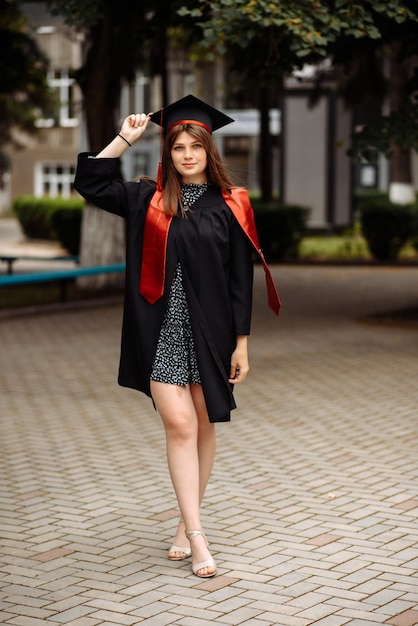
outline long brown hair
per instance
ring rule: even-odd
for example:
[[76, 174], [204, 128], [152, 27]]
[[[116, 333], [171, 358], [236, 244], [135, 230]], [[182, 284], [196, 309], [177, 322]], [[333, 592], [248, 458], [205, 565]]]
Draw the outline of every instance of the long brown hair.
[[172, 147], [181, 132], [186, 132], [196, 138], [202, 145], [206, 152], [207, 158], [207, 178], [210, 183], [216, 186], [222, 191], [231, 192], [233, 184], [222, 160], [215, 142], [209, 132], [200, 126], [191, 124], [179, 124], [168, 131], [165, 141], [162, 156], [162, 181], [164, 205], [165, 213], [169, 215], [177, 215], [181, 191], [181, 184], [182, 180], [180, 175], [175, 168], [172, 161], [171, 154]]

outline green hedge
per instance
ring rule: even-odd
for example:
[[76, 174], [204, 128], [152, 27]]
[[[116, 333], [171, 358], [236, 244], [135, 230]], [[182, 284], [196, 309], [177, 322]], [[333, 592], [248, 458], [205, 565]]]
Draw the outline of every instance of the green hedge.
[[55, 210], [51, 216], [51, 222], [53, 229], [64, 248], [68, 250], [70, 254], [78, 256], [80, 251], [81, 228], [82, 220], [82, 206], [80, 207], [68, 207]]
[[362, 233], [366, 240], [371, 254], [378, 260], [387, 261], [396, 260], [402, 247], [410, 240], [413, 234], [413, 215], [417, 208], [412, 205], [400, 205], [392, 203], [388, 198], [376, 198], [364, 199], [357, 204]]
[[54, 238], [50, 222], [51, 205], [47, 202], [45, 198], [37, 198], [33, 196], [22, 196], [14, 200], [13, 209], [19, 221], [24, 233], [28, 238], [49, 240]]
[[29, 238], [36, 239], [57, 240], [72, 254], [76, 256], [79, 252], [82, 214], [84, 200], [77, 198], [66, 199], [45, 197], [21, 196], [14, 201], [13, 208], [25, 235]]
[[308, 208], [296, 205], [281, 205], [277, 203], [262, 203], [261, 201], [252, 199], [252, 205], [254, 209], [255, 217], [261, 247], [268, 261], [279, 261], [286, 258], [296, 259], [299, 254], [299, 245], [306, 232], [306, 223], [309, 212]]
[[412, 233], [411, 242], [415, 250], [418, 252], [418, 205], [415, 205], [412, 209], [412, 224], [411, 231]]

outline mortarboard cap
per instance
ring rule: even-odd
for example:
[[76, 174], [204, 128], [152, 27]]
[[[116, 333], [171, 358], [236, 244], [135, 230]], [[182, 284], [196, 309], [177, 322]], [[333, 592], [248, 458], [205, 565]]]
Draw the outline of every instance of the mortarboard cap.
[[166, 130], [168, 130], [176, 125], [185, 123], [198, 125], [203, 127], [210, 133], [234, 121], [233, 119], [218, 110], [192, 95], [188, 95], [183, 98], [152, 114], [150, 118], [153, 122], [161, 126]]

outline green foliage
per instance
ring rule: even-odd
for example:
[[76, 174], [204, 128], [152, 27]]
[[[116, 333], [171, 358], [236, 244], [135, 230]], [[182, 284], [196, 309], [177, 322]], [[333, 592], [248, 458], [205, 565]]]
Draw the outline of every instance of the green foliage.
[[206, 44], [221, 54], [225, 54], [232, 46], [238, 46], [244, 50], [256, 40], [261, 46], [260, 50], [267, 51], [267, 56], [259, 57], [260, 66], [275, 65], [284, 73], [306, 62], [315, 62], [332, 52], [332, 45], [342, 38], [351, 39], [353, 43], [361, 39], [374, 40], [384, 40], [387, 23], [396, 25], [411, 21], [418, 23], [417, 11], [409, 8], [409, 3], [396, 0], [376, 3], [372, 0], [295, 0], [291, 2], [271, 2], [264, 0], [199, 0], [199, 7], [184, 6], [179, 12], [183, 16], [188, 15], [198, 20], [203, 32]]
[[28, 238], [49, 240], [54, 238], [50, 223], [51, 204], [44, 198], [38, 198], [28, 195], [16, 198], [13, 204], [13, 210], [17, 217], [24, 233]]
[[77, 255], [79, 251], [82, 213], [84, 200], [77, 198], [64, 199], [60, 198], [38, 197], [28, 195], [19, 197], [14, 201], [13, 209], [21, 225], [24, 234], [29, 238], [51, 240], [59, 240], [66, 249], [73, 255]]
[[189, 18], [185, 19], [180, 17], [177, 12], [183, 0], [139, 0], [135, 2], [131, 0], [92, 0], [88, 2], [84, 0], [47, 0], [48, 7], [55, 14], [63, 16], [65, 23], [83, 33], [85, 41], [85, 52], [82, 65], [73, 75], [82, 92], [89, 150], [99, 150], [111, 140], [117, 131], [121, 91], [123, 82], [133, 83], [136, 76], [136, 70], [140, 67], [147, 76], [161, 76], [162, 103], [166, 105], [169, 98], [168, 89], [167, 59], [170, 37], [177, 37], [181, 28], [184, 47], [188, 48], [197, 29]]
[[53, 15], [60, 15], [65, 16], [66, 21], [69, 25], [78, 29], [86, 29], [96, 24], [99, 20], [103, 18], [103, 0], [90, 0], [86, 3], [85, 0], [48, 0], [47, 3]]
[[302, 260], [324, 262], [332, 261], [337, 262], [344, 262], [366, 260], [370, 260], [370, 253], [366, 242], [361, 234], [348, 231], [338, 235], [329, 234], [327, 235], [308, 235], [304, 237], [299, 247], [299, 258]]
[[358, 204], [358, 209], [362, 231], [371, 253], [375, 259], [379, 260], [388, 261], [395, 260], [398, 256], [401, 249], [411, 237], [411, 233], [413, 220], [413, 210], [411, 206], [399, 205], [393, 203], [386, 199], [376, 199], [372, 200], [364, 200]]
[[366, 202], [370, 203], [377, 200], [377, 201], [388, 200], [388, 192], [376, 189], [357, 189], [354, 193], [355, 210], [357, 210], [358, 206], [362, 203]]
[[26, 24], [20, 8], [20, 3], [15, 0], [0, 0], [0, 38], [2, 49], [0, 60], [0, 146], [11, 142], [19, 147], [20, 143], [17, 134], [13, 131], [17, 128], [31, 134], [37, 130], [33, 124], [42, 112], [54, 106], [54, 94], [48, 85], [46, 76], [48, 63], [35, 42], [26, 30]]
[[266, 204], [252, 198], [252, 204], [254, 209], [256, 222], [261, 248], [266, 257], [270, 261], [278, 261], [285, 258], [298, 258], [299, 245], [306, 231], [306, 222], [309, 211], [308, 208], [295, 205], [282, 205], [271, 203]]
[[78, 256], [80, 251], [82, 216], [83, 202], [77, 204], [58, 208], [52, 212], [50, 219], [52, 228], [61, 244], [66, 248], [71, 255]]
[[[372, 0], [294, 0], [290, 2], [271, 2], [267, 0], [199, 0], [199, 7], [183, 7], [180, 14], [193, 16], [202, 29], [204, 43], [208, 49], [233, 59], [232, 66], [240, 77], [244, 90], [251, 91], [250, 97], [258, 92], [263, 81], [275, 81], [280, 84], [279, 78], [306, 64], [316, 64], [325, 59], [331, 62], [334, 70], [332, 77], [340, 82], [340, 91], [350, 105], [373, 102], [379, 104], [387, 95], [388, 84], [382, 74], [382, 51], [395, 41], [398, 47], [397, 62], [418, 56], [418, 3], [407, 0], [376, 1]], [[376, 151], [391, 156], [393, 144], [402, 150], [418, 147], [418, 104], [405, 98], [392, 114], [372, 125], [365, 126], [360, 134], [355, 136], [352, 156], [369, 159]], [[414, 84], [404, 85], [400, 91], [404, 91], [412, 98], [418, 87], [418, 74]], [[316, 86], [318, 94], [320, 89], [320, 79]]]
[[416, 252], [418, 253], [418, 204], [413, 207], [412, 212], [412, 220], [411, 231], [412, 235], [411, 239], [411, 243]]
[[411, 98], [401, 107], [397, 110], [392, 112], [388, 115], [382, 116], [375, 122], [367, 125], [353, 136], [353, 142], [352, 147], [349, 151], [349, 155], [358, 160], [364, 159], [370, 162], [376, 162], [380, 152], [388, 158], [392, 157], [394, 146], [396, 146], [403, 152], [413, 149], [418, 152], [418, 100]]

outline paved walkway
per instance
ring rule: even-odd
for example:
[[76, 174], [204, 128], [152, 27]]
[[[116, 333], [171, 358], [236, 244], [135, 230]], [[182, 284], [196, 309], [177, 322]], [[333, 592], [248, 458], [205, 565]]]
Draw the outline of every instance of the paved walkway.
[[204, 523], [219, 570], [218, 577], [203, 582], [191, 574], [190, 562], [172, 563], [165, 558], [178, 519], [165, 461], [162, 426], [148, 399], [133, 391], [119, 388], [116, 383], [121, 305], [67, 311], [0, 320], [1, 437], [0, 480], [0, 624], [20, 626], [166, 626], [306, 626], [375, 625], [412, 626], [418, 623], [418, 330], [365, 324], [356, 320], [368, 313], [418, 305], [418, 268], [357, 268], [276, 266], [274, 270], [285, 305], [279, 321], [266, 309], [262, 271], [257, 267], [254, 323], [250, 351], [252, 369], [246, 384], [236, 392], [238, 406], [231, 423], [218, 426], [219, 452], [204, 509]]

